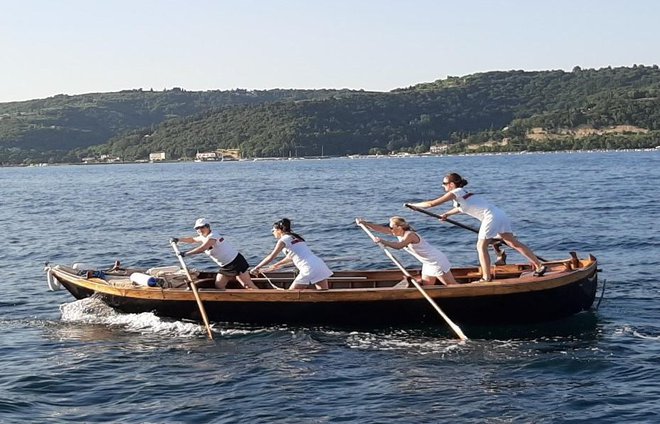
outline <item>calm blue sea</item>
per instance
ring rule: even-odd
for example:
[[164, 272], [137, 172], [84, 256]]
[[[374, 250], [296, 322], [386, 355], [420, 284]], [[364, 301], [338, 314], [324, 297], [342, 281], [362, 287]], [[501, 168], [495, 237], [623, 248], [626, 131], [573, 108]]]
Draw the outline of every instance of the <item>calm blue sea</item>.
[[[346, 159], [237, 162], [0, 168], [0, 285], [0, 422], [119, 422], [126, 423], [200, 422], [322, 423], [330, 422], [415, 423], [448, 422], [657, 422], [660, 415], [660, 233], [658, 223], [660, 212], [660, 151], [379, 159]], [[209, 341], [200, 325], [161, 319], [151, 314], [120, 314], [93, 300], [74, 301], [66, 291], [48, 292], [42, 268], [45, 261], [68, 264], [82, 262], [107, 268], [116, 259], [129, 266], [176, 265], [167, 238], [191, 233], [195, 218], [206, 217], [254, 263], [272, 249], [271, 223], [288, 216], [313, 249], [336, 269], [392, 267], [382, 252], [352, 223], [355, 217], [384, 222], [391, 215], [404, 215], [425, 237], [445, 251], [455, 265], [477, 264], [474, 234], [402, 208], [402, 203], [440, 196], [442, 176], [451, 171], [462, 173], [472, 190], [485, 195], [511, 215], [518, 236], [544, 258], [565, 258], [570, 250], [599, 257], [607, 290], [598, 310], [559, 321], [530, 326], [496, 327], [461, 327], [471, 340], [461, 346], [439, 318], [437, 326], [372, 330], [316, 327], [255, 327], [215, 323], [215, 340]], [[200, 269], [213, 268], [203, 257], [188, 258], [188, 263]], [[405, 264], [414, 265], [408, 256], [398, 255]], [[509, 263], [522, 258], [510, 252]], [[460, 217], [463, 222], [477, 225], [467, 217]]]

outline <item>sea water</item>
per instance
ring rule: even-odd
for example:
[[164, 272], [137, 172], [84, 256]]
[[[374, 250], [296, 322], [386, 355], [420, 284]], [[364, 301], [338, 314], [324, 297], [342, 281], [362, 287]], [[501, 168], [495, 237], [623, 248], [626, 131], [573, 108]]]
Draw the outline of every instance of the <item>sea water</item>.
[[[201, 163], [180, 163], [0, 168], [1, 276], [0, 319], [0, 422], [578, 422], [655, 422], [660, 412], [660, 337], [659, 276], [660, 151], [503, 155]], [[206, 217], [213, 227], [240, 249], [253, 266], [275, 246], [270, 230], [272, 222], [287, 216], [316, 253], [336, 269], [374, 269], [393, 265], [354, 223], [356, 216], [384, 224], [390, 216], [401, 215], [456, 265], [476, 265], [475, 234], [403, 208], [403, 203], [440, 197], [442, 176], [456, 171], [469, 180], [469, 189], [485, 196], [509, 214], [518, 237], [544, 258], [565, 258], [573, 249], [583, 256], [590, 253], [598, 257], [606, 290], [599, 309], [549, 323], [503, 327], [461, 327], [470, 340], [460, 345], [440, 318], [435, 326], [378, 329], [280, 326], [260, 327], [214, 322], [215, 340], [208, 341], [200, 324], [160, 318], [150, 313], [121, 314], [94, 298], [75, 301], [66, 291], [48, 292], [43, 262], [70, 264], [81, 262], [108, 268], [118, 259], [125, 265], [144, 267], [177, 265], [168, 238], [192, 235], [195, 218]], [[192, 268], [213, 269], [212, 264], [202, 255], [186, 259]], [[405, 265], [416, 265], [408, 255], [395, 253]], [[509, 250], [509, 262], [524, 260]], [[478, 225], [468, 217], [458, 216], [462, 223]]]

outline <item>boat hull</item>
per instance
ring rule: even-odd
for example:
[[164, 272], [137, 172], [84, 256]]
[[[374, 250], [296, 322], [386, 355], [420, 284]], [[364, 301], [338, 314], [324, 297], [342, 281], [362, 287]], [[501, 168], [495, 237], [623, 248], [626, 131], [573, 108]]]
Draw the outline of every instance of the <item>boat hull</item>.
[[[229, 290], [223, 291], [200, 289], [199, 292], [209, 319], [218, 322], [236, 322], [252, 324], [288, 324], [311, 325], [374, 326], [436, 324], [443, 321], [426, 299], [414, 288], [395, 289], [390, 288], [350, 288], [324, 291], [308, 290], [299, 291], [271, 290]], [[528, 279], [506, 279], [492, 283], [473, 283], [447, 287], [437, 286], [425, 289], [444, 312], [457, 324], [491, 325], [517, 323], [532, 323], [562, 318], [590, 309], [594, 301], [597, 289], [597, 272], [595, 259], [589, 265], [557, 276]], [[106, 288], [101, 280], [80, 278], [54, 271], [55, 278], [75, 297], [79, 299], [94, 295], [115, 309], [130, 313], [152, 312], [163, 317], [201, 321], [199, 309], [191, 291], [183, 289], [136, 288], [132, 289]]]

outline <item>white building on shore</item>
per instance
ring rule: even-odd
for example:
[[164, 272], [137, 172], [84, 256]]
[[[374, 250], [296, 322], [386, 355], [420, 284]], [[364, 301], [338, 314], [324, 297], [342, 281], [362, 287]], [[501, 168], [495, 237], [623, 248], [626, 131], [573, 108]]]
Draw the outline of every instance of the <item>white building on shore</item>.
[[196, 161], [215, 161], [219, 159], [218, 154], [215, 152], [197, 152], [195, 158]]
[[445, 153], [448, 149], [449, 146], [446, 144], [437, 144], [429, 147], [431, 148], [429, 149], [430, 153], [434, 154], [438, 154]]

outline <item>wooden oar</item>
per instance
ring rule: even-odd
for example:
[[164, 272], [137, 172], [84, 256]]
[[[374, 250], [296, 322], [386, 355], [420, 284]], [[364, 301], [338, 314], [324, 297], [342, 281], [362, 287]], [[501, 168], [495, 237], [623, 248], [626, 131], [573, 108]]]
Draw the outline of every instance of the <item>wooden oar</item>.
[[[435, 218], [442, 219], [440, 215], [436, 214], [425, 209], [419, 208], [407, 203], [403, 205], [408, 208]], [[451, 218], [447, 218], [443, 220], [454, 225], [471, 231], [475, 233], [479, 233], [478, 229], [471, 226], [466, 225], [454, 220], [450, 219]]]
[[[468, 339], [461, 330], [440, 308], [436, 303], [426, 292], [417, 281], [390, 252], [384, 245], [380, 244], [379, 245], [385, 253], [402, 272], [414, 285], [452, 329], [461, 340], [466, 340]], [[356, 224], [361, 227], [370, 238], [375, 242], [376, 238], [367, 227], [356, 219]]]
[[195, 284], [183, 258], [180, 254], [180, 250], [175, 242], [171, 240], [170, 243], [180, 263], [183, 270], [184, 270], [189, 281], [189, 286], [193, 292], [201, 315], [207, 331], [209, 339], [213, 339], [213, 337], [208, 318], [204, 307], [198, 292]]

